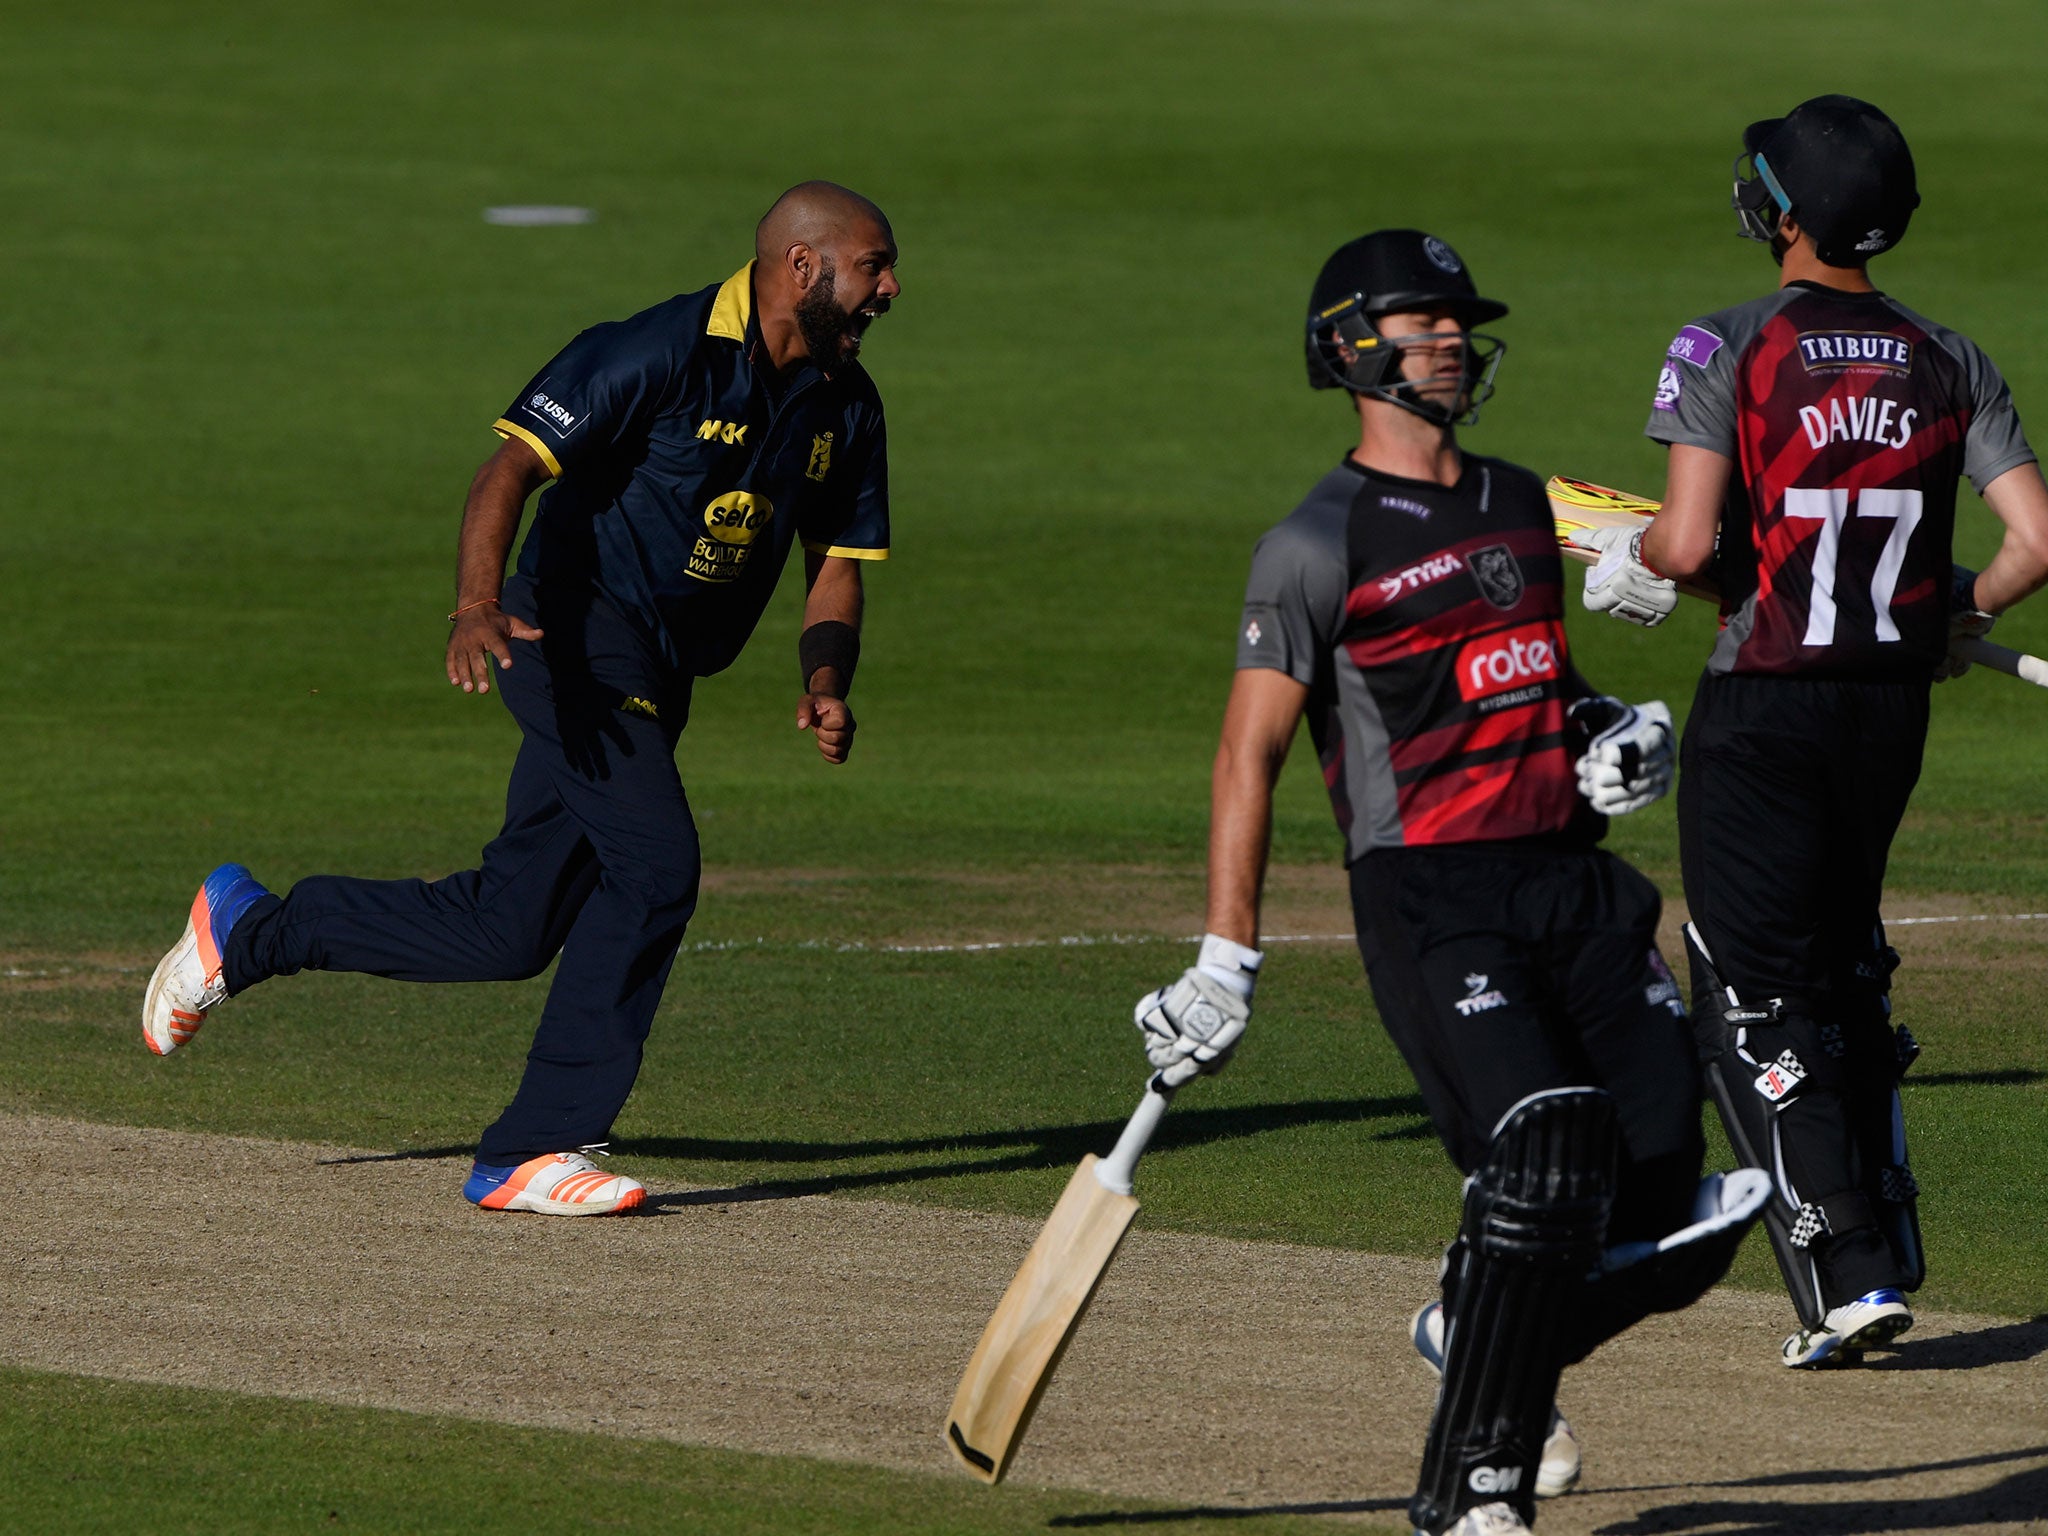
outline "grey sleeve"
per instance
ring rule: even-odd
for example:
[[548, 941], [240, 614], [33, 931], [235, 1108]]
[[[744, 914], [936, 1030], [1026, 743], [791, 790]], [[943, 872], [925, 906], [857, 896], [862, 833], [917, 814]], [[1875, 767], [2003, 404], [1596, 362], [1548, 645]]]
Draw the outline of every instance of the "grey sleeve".
[[1737, 456], [1735, 368], [1739, 345], [1710, 319], [1685, 325], [1672, 341], [1663, 359], [1645, 432], [1653, 441], [1706, 448], [1732, 459]]
[[2008, 386], [1992, 361], [1975, 343], [1954, 332], [1937, 333], [1940, 343], [1963, 364], [1972, 400], [1972, 420], [1965, 439], [1964, 470], [1978, 492], [2011, 469], [2037, 460], [2026, 438]]
[[1313, 685], [1334, 647], [1344, 612], [1346, 571], [1343, 549], [1331, 549], [1291, 519], [1266, 533], [1255, 548], [1237, 640], [1237, 667], [1279, 670], [1306, 686]]

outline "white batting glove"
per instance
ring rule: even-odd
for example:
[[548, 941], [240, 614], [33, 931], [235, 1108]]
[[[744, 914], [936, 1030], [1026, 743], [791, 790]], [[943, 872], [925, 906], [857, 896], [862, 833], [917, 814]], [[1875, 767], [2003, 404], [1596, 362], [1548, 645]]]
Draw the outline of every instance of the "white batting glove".
[[1175, 982], [1139, 999], [1133, 1019], [1141, 1034], [1148, 1059], [1167, 1087], [1178, 1087], [1200, 1074], [1215, 1073], [1227, 1062], [1247, 1024], [1262, 953], [1211, 933], [1204, 937], [1198, 961]]
[[1974, 664], [1957, 653], [1958, 642], [1986, 637], [1996, 621], [1995, 616], [1976, 609], [1974, 589], [1977, 573], [1960, 566], [1953, 566], [1952, 572], [1951, 597], [1947, 653], [1934, 669], [1933, 680], [1938, 682], [1961, 676]]
[[1574, 531], [1570, 539], [1579, 547], [1598, 551], [1599, 559], [1587, 574], [1581, 599], [1589, 611], [1604, 612], [1647, 628], [1660, 624], [1677, 607], [1678, 595], [1674, 581], [1654, 575], [1641, 561], [1642, 528], [1604, 527]]
[[1607, 816], [1626, 814], [1654, 802], [1670, 790], [1674, 771], [1674, 729], [1669, 709], [1660, 701], [1631, 706], [1611, 697], [1599, 696], [1578, 701], [1570, 711], [1571, 719], [1593, 734], [1577, 765], [1578, 790], [1596, 811]]

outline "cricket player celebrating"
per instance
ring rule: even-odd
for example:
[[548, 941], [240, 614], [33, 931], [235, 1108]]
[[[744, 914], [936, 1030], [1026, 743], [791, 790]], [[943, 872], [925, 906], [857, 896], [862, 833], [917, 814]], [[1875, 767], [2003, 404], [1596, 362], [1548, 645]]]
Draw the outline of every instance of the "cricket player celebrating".
[[1537, 1495], [1564, 1492], [1579, 1476], [1579, 1447], [1553, 1405], [1560, 1370], [1649, 1312], [1685, 1306], [1719, 1278], [1765, 1193], [1757, 1176], [1700, 1179], [1699, 1077], [1678, 989], [1654, 945], [1660, 900], [1649, 880], [1597, 847], [1607, 816], [1641, 807], [1667, 791], [1673, 753], [1668, 712], [1593, 694], [1571, 666], [1562, 619], [1562, 569], [1541, 482], [1522, 467], [1461, 452], [1455, 433], [1491, 394], [1503, 344], [1472, 327], [1503, 316], [1446, 242], [1413, 230], [1382, 230], [1342, 246], [1325, 265], [1310, 296], [1306, 351], [1311, 386], [1349, 390], [1359, 417], [1358, 444], [1255, 549], [1214, 775], [1206, 936], [1196, 965], [1136, 1008], [1149, 1058], [1171, 1084], [1223, 1066], [1247, 1024], [1262, 956], [1256, 946], [1274, 786], [1298, 723], [1306, 713], [1345, 845], [1359, 943], [1381, 1019], [1412, 1070], [1437, 1133], [1467, 1180], [1463, 1223], [1445, 1258], [1442, 1298], [1417, 1313], [1413, 1341], [1443, 1379], [1410, 1516], [1421, 1531], [1467, 1536], [1524, 1530]]
[[[725, 281], [582, 333], [542, 369], [495, 425], [504, 443], [476, 474], [463, 515], [446, 677], [466, 693], [490, 692], [493, 670], [521, 731], [502, 830], [475, 868], [432, 883], [320, 877], [299, 881], [281, 901], [234, 863], [214, 871], [197, 895], [184, 936], [157, 967], [144, 1000], [144, 1039], [160, 1055], [187, 1043], [214, 1007], [268, 978], [315, 968], [430, 982], [530, 978], [561, 955], [516, 1098], [483, 1136], [464, 1195], [484, 1208], [585, 1216], [627, 1211], [643, 1203], [641, 1184], [595, 1167], [585, 1153], [603, 1143], [637, 1076], [644, 1041], [699, 892], [699, 842], [673, 756], [696, 680], [733, 662], [765, 607], [793, 543], [803, 543], [806, 586], [796, 718], [829, 764], [846, 760], [856, 727], [845, 698], [854, 674], [863, 601], [861, 563], [888, 554], [887, 473], [881, 400], [856, 358], [867, 326], [897, 295], [895, 239], [879, 208], [847, 189], [815, 181], [786, 192], [758, 225], [754, 260]], [[529, 493], [551, 479], [509, 580], [505, 559]]]
[[[1884, 943], [1879, 904], [1888, 851], [1921, 767], [1932, 679], [1961, 671], [1948, 646], [2048, 581], [2048, 492], [1999, 373], [1975, 344], [1873, 288], [1866, 263], [1898, 243], [1919, 200], [1913, 160], [1898, 127], [1873, 105], [1826, 95], [1745, 130], [1733, 200], [1744, 234], [1768, 245], [1782, 272], [1777, 292], [1683, 326], [1663, 362], [1646, 432], [1669, 447], [1667, 498], [1650, 529], [1594, 534], [1604, 554], [1585, 582], [1586, 606], [1652, 626], [1675, 606], [1673, 579], [1712, 578], [1723, 618], [1685, 730], [1678, 806], [1697, 1032], [1709, 1086], [1737, 1155], [1776, 1179], [1766, 1225], [1801, 1323], [1780, 1351], [1787, 1367], [1848, 1363], [1912, 1325], [1906, 1298], [1925, 1274], [1897, 1083], [1919, 1049], [1906, 1028], [1892, 1028], [1887, 991], [1897, 956]], [[1950, 564], [1958, 479], [1966, 475], [2007, 529], [2000, 550], [1980, 574]]]

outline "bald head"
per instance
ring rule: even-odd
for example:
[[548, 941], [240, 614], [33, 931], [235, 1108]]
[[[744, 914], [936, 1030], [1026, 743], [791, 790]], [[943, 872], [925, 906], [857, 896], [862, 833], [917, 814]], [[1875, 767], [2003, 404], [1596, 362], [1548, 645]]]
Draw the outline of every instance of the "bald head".
[[797, 184], [779, 197], [757, 226], [754, 282], [763, 333], [777, 368], [796, 358], [808, 356], [828, 371], [856, 356], [863, 332], [899, 292], [893, 273], [898, 253], [887, 217], [873, 201], [833, 182], [815, 180]]
[[816, 180], [800, 183], [782, 194], [763, 217], [756, 230], [756, 258], [764, 265], [779, 264], [792, 245], [803, 244], [818, 250], [829, 250], [870, 226], [886, 238], [891, 234], [887, 218], [876, 204], [850, 189], [828, 181]]

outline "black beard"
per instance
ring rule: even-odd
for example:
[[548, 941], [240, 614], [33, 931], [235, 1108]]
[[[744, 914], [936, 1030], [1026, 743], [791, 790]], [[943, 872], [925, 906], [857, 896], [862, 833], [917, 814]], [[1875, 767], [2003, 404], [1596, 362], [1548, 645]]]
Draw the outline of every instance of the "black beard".
[[818, 282], [796, 304], [795, 316], [809, 356], [816, 367], [828, 371], [842, 362], [841, 338], [853, 332], [852, 319], [836, 304], [834, 267], [825, 259]]

